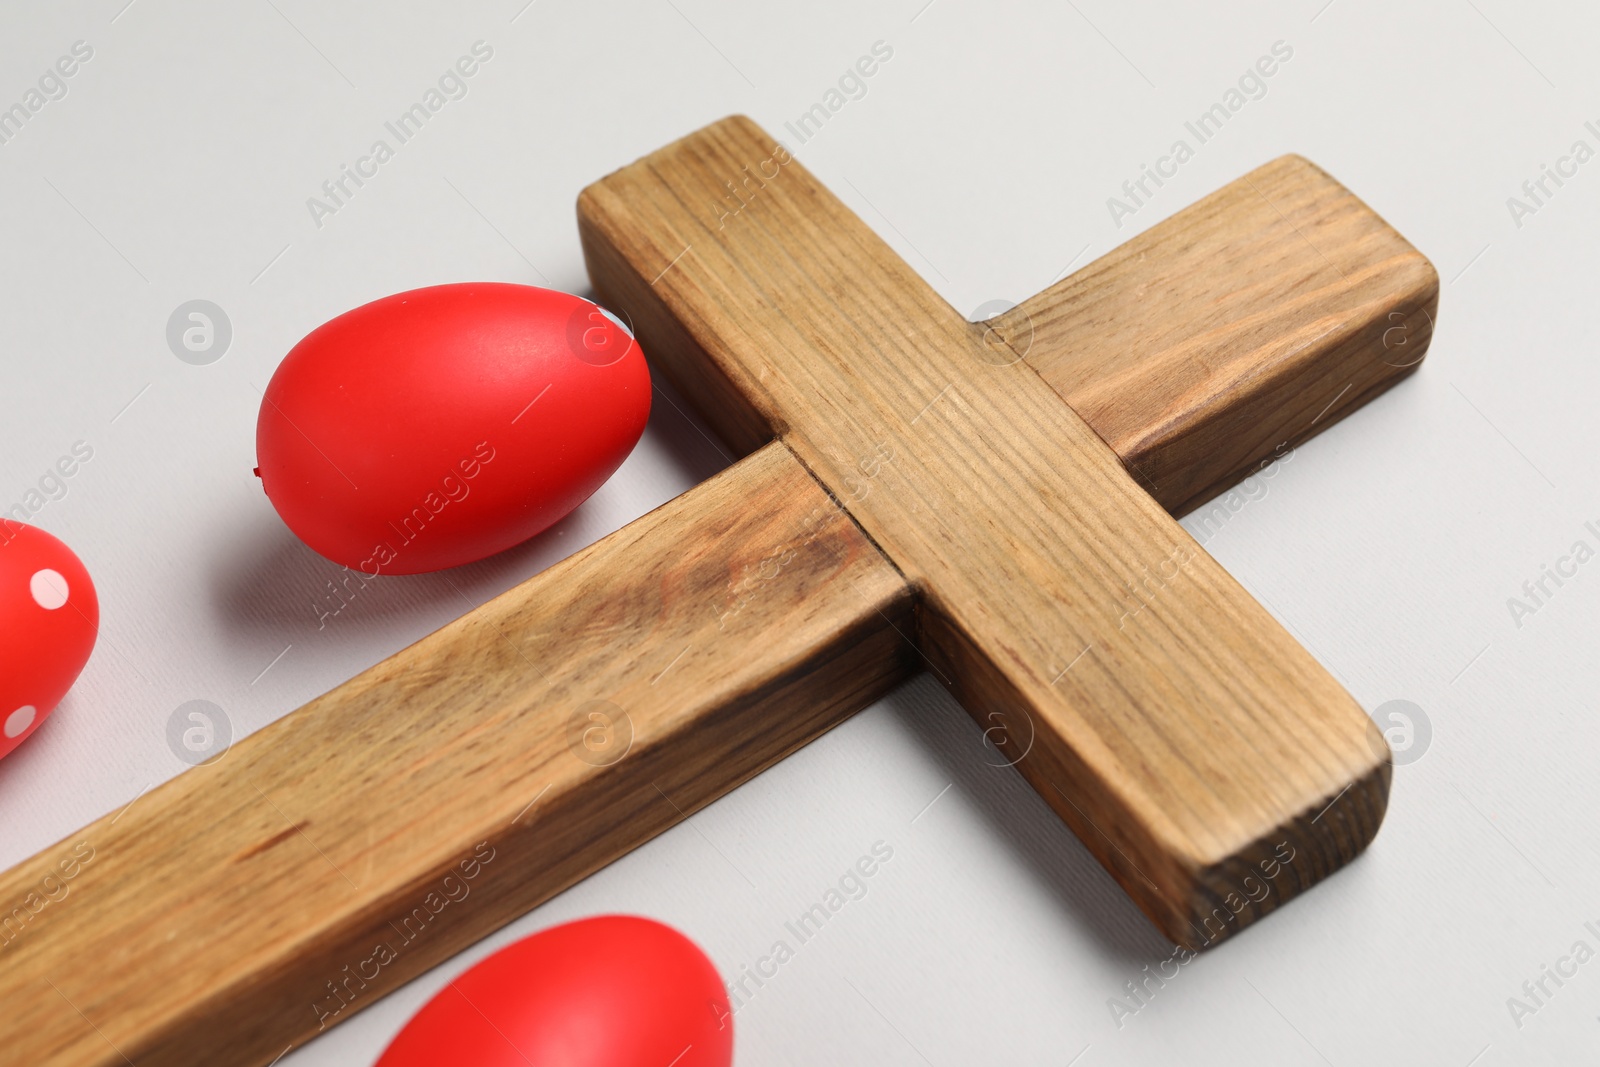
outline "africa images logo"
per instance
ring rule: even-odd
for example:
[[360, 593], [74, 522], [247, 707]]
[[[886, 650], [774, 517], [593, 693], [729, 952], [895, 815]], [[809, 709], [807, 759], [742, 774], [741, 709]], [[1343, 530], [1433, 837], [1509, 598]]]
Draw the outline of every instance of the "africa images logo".
[[420, 133], [425, 124], [449, 102], [463, 99], [469, 92], [468, 82], [494, 55], [494, 49], [482, 39], [471, 44], [470, 55], [462, 55], [438, 77], [436, 85], [426, 89], [419, 100], [400, 113], [396, 120], [384, 122], [385, 130], [396, 140], [393, 146], [382, 136], [372, 143], [367, 153], [357, 158], [353, 165], [342, 163], [336, 176], [322, 183], [322, 197], [314, 196], [307, 198], [306, 205], [316, 228], [322, 229], [325, 217], [337, 214], [367, 182], [378, 174], [380, 167], [395, 157], [398, 146], [404, 145]]
[[1195, 140], [1194, 147], [1184, 138], [1177, 139], [1166, 154], [1156, 158], [1154, 167], [1142, 163], [1140, 175], [1124, 182], [1121, 190], [1125, 197], [1110, 196], [1106, 201], [1111, 220], [1120, 229], [1125, 218], [1131, 216], [1150, 201], [1167, 180], [1177, 177], [1180, 167], [1195, 156], [1197, 148], [1217, 136], [1227, 122], [1250, 102], [1262, 100], [1269, 91], [1268, 82], [1294, 55], [1294, 48], [1282, 39], [1271, 44], [1270, 54], [1261, 56], [1239, 76], [1235, 85], [1226, 89], [1219, 100], [1197, 116], [1195, 120], [1184, 122], [1185, 129]]
[[0, 107], [0, 145], [8, 144], [21, 132], [25, 125], [49, 103], [63, 99], [69, 92], [68, 80], [79, 71], [81, 65], [93, 58], [94, 50], [86, 41], [78, 40], [70, 46], [69, 53], [61, 56], [37, 78], [36, 86], [26, 89], [17, 102], [5, 107]]

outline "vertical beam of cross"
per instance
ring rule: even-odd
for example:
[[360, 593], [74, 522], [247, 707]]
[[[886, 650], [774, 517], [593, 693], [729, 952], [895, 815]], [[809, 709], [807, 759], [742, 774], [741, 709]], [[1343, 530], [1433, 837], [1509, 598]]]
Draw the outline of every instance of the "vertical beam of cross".
[[[646, 348], [739, 446], [778, 434], [919, 591], [919, 646], [980, 723], [1004, 722], [1020, 769], [1168, 936], [1183, 944], [1202, 943], [1208, 917], [1232, 900], [1251, 918], [1353, 858], [1375, 834], [1387, 800], [1388, 749], [1354, 701], [1125, 471], [1117, 456], [1025, 361], [995, 362], [980, 335], [834, 196], [748, 119], [734, 118], [704, 129], [592, 185], [579, 199], [580, 228], [595, 285], [632, 315]], [[1299, 857], [1283, 891], [1256, 903], [1238, 885], [1284, 848]]]

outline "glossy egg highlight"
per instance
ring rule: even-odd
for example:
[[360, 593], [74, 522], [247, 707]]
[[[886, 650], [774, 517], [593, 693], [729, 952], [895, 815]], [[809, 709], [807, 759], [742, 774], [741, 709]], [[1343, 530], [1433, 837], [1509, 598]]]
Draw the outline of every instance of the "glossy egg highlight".
[[630, 334], [593, 303], [565, 292], [505, 283], [460, 283], [390, 295], [340, 315], [310, 333], [284, 358], [264, 392], [257, 425], [258, 474], [275, 509], [292, 531], [320, 555], [369, 575], [424, 573], [483, 559], [538, 534], [578, 507], [618, 468], [641, 436], [650, 411], [651, 383], [644, 357]]
[[409, 1021], [379, 1059], [376, 1067], [526, 1067], [530, 1064], [570, 1067], [729, 1067], [732, 1061], [732, 1016], [725, 991], [713, 964], [691, 940], [670, 927], [643, 917], [608, 915], [566, 923], [527, 937], [489, 956], [450, 982]]

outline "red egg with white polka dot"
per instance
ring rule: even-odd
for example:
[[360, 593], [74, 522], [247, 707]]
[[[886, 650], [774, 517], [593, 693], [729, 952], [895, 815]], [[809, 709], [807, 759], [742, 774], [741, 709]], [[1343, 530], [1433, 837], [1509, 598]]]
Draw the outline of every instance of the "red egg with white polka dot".
[[87, 662], [95, 642], [99, 618], [98, 598], [83, 563], [63, 542], [40, 529], [11, 520], [0, 520], [0, 758], [9, 753], [31, 734], [65, 696]]

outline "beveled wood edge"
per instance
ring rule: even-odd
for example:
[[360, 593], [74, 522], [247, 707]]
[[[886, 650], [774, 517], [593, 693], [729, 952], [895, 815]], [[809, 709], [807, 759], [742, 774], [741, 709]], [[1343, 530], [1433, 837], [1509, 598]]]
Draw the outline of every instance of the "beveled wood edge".
[[[1264, 372], [1256, 370], [1235, 389], [1218, 390], [1233, 397], [1230, 402], [1176, 425], [1151, 424], [1142, 434], [1109, 435], [1090, 410], [1075, 402], [1074, 390], [1057, 387], [1057, 391], [1117, 453], [1130, 473], [1175, 517], [1183, 517], [1337, 423], [1416, 371], [1427, 355], [1437, 320], [1440, 284], [1436, 267], [1373, 209], [1320, 166], [1298, 153], [1286, 153], [1257, 167], [1110, 250], [1107, 256], [1152, 239], [1163, 226], [1176, 224], [1224, 199], [1232, 187], [1288, 162], [1306, 166], [1339, 189], [1410, 254], [1386, 261], [1384, 271], [1392, 280], [1392, 296], [1296, 354], [1292, 362]], [[1035, 366], [1041, 361], [1030, 323], [1073, 287], [1087, 265], [997, 316], [972, 324], [980, 334], [992, 330], [1008, 344], [1027, 333], [1031, 345], [1019, 356]], [[1329, 406], [1311, 419], [1272, 427], [1277, 410], [1308, 381], [1328, 379]], [[1120, 374], [1134, 397], [1140, 385], [1136, 372]], [[1216, 447], [1242, 437], [1254, 438], [1241, 449]], [[1232, 460], [1212, 459], [1232, 454]]]
[[1379, 729], [1368, 721], [1363, 755], [1366, 769], [1332, 794], [1324, 796], [1236, 852], [1197, 861], [1183, 862], [1184, 850], [1167, 841], [1133, 832], [1152, 828], [1086, 810], [1073, 796], [1092, 806], [1092, 798], [1117, 795], [1119, 787], [1069, 750], [1053, 751], [1033, 744], [1032, 723], [1024, 727], [1026, 702], [938, 612], [925, 611], [919, 598], [916, 611], [918, 642], [935, 666], [934, 674], [979, 723], [991, 723], [986, 735], [1092, 853], [1158, 930], [1175, 944], [1197, 951], [1215, 946], [1312, 887], [1358, 857], [1374, 839], [1386, 814], [1392, 771], [1390, 748]]
[[1286, 824], [1226, 860], [1197, 871], [1193, 907], [1188, 918], [1187, 936], [1173, 937], [1175, 943], [1196, 951], [1215, 946], [1353, 862], [1373, 842], [1385, 816], [1392, 782], [1392, 761], [1383, 735], [1373, 726], [1369, 736], [1375, 754], [1383, 753], [1369, 772], [1352, 780], [1343, 790], [1312, 805]]

